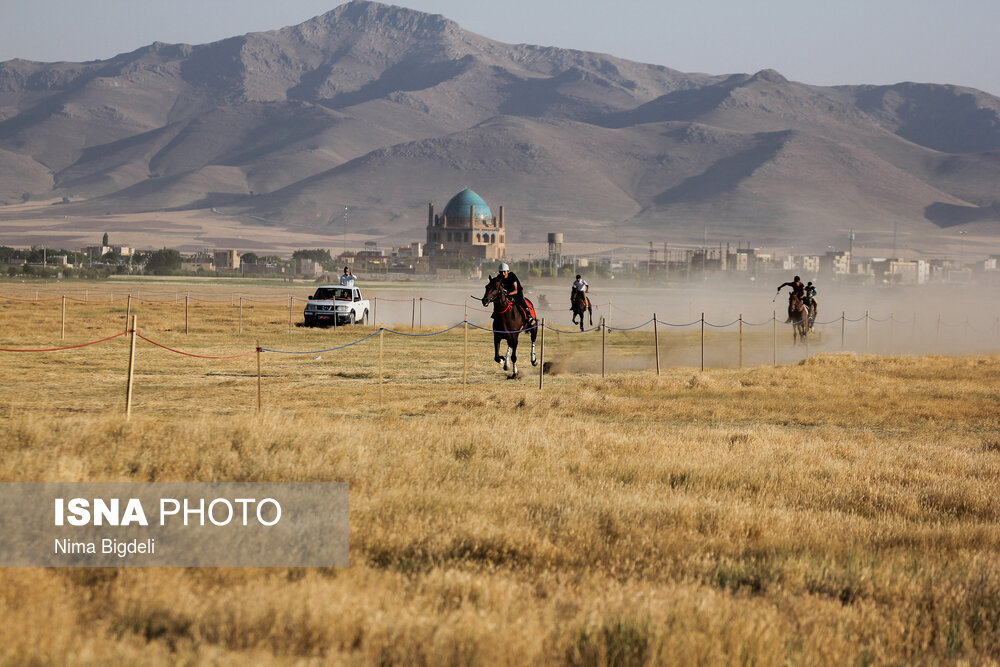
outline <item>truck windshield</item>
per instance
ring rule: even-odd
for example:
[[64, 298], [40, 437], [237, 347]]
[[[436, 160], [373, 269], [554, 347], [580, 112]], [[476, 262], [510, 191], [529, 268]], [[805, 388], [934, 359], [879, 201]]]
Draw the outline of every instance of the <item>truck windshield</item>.
[[346, 288], [333, 287], [329, 288], [319, 288], [313, 296], [312, 299], [317, 300], [327, 300], [336, 299], [351, 300], [351, 288]]

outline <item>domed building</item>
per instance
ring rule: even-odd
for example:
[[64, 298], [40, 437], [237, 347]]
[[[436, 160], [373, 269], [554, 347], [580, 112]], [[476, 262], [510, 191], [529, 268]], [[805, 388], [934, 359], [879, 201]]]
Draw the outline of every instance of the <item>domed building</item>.
[[500, 206], [499, 217], [493, 216], [489, 207], [479, 195], [467, 187], [451, 198], [440, 215], [435, 215], [433, 203], [429, 204], [426, 242], [427, 254], [448, 257], [463, 257], [482, 260], [499, 260], [505, 256], [504, 207]]

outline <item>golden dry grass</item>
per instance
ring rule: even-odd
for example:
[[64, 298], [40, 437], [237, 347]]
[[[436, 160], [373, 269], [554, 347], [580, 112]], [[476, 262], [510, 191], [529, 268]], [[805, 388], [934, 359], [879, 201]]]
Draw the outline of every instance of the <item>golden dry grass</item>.
[[[340, 569], [8, 569], [0, 572], [0, 661], [7, 663], [98, 663], [617, 664], [709, 664], [994, 663], [1000, 660], [1000, 495], [1000, 359], [823, 354], [796, 364], [702, 371], [693, 366], [624, 371], [651, 356], [644, 334], [609, 336], [613, 373], [600, 377], [599, 338], [549, 337], [545, 356], [560, 368], [541, 389], [522, 357], [522, 380], [503, 380], [485, 333], [471, 331], [467, 388], [462, 386], [462, 329], [434, 338], [385, 337], [380, 407], [376, 338], [341, 351], [306, 355], [263, 354], [264, 414], [256, 415], [256, 358], [211, 361], [182, 356], [139, 342], [133, 418], [123, 417], [127, 339], [59, 353], [4, 353], [0, 386], [0, 476], [9, 481], [347, 481], [351, 489], [351, 567]], [[169, 316], [140, 309], [140, 329], [165, 345], [204, 355], [244, 353], [258, 337], [264, 346], [309, 351], [357, 340], [359, 331], [287, 331], [287, 309], [261, 307], [242, 337], [235, 335], [231, 311], [185, 335], [176, 310]], [[59, 345], [51, 306], [0, 302], [0, 348]], [[71, 344], [122, 331], [122, 312], [77, 305]]]

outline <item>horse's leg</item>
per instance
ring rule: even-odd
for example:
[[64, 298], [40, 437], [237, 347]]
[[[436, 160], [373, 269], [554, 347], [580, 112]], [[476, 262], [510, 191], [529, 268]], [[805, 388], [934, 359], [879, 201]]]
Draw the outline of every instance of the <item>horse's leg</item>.
[[[592, 313], [592, 306], [588, 301], [588, 310], [590, 326], [593, 326]], [[582, 322], [582, 312], [581, 314], [581, 324]]]
[[[537, 366], [536, 347], [536, 339], [538, 332], [538, 327], [536, 326], [530, 331], [531, 347], [530, 357], [532, 366]], [[581, 315], [581, 322], [582, 320], [582, 313]]]
[[[508, 355], [510, 359], [512, 368], [512, 378], [517, 377], [517, 339], [516, 335], [508, 339]], [[505, 370], [508, 368], [505, 364]]]
[[[500, 363], [504, 361], [504, 358], [500, 355], [499, 350], [500, 343], [502, 335], [498, 333], [494, 333], [494, 338], [495, 362]], [[506, 370], [506, 364], [503, 369]]]

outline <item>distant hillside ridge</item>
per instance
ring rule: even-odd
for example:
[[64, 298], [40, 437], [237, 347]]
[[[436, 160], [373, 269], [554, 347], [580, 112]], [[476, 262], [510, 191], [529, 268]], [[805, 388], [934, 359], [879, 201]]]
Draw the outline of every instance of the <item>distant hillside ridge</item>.
[[3, 207], [33, 199], [62, 201], [60, 212], [71, 215], [211, 209], [249, 221], [322, 229], [348, 204], [353, 225], [378, 239], [421, 238], [428, 200], [443, 203], [462, 187], [471, 186], [492, 205], [505, 204], [515, 241], [538, 241], [555, 228], [570, 231], [577, 240], [693, 241], [711, 227], [713, 237], [767, 244], [793, 236], [821, 245], [844, 238], [845, 230], [896, 230], [916, 245], [932, 245], [943, 229], [974, 224], [979, 233], [1000, 235], [1000, 97], [944, 83], [821, 87], [788, 80], [775, 70], [721, 75], [693, 74], [584, 51], [499, 42], [464, 30], [443, 16], [357, 0], [298, 25], [197, 45], [157, 43], [101, 61], [52, 64], [15, 60], [0, 63], [0, 217], [14, 216]]

